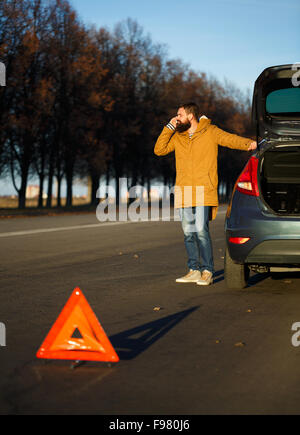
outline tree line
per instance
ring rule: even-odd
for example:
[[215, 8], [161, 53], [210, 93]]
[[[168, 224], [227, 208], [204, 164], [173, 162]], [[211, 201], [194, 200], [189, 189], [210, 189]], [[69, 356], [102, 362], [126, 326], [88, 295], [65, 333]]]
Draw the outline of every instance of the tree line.
[[[143, 185], [150, 191], [151, 181], [160, 180], [166, 185], [173, 186], [175, 177], [174, 155], [160, 159], [153, 154], [154, 144], [163, 127], [176, 113], [177, 108], [182, 102], [194, 101], [199, 104], [202, 112], [221, 128], [248, 137], [252, 136], [249, 98], [228, 82], [221, 84], [219, 80], [202, 72], [196, 72], [179, 59], [169, 59], [165, 45], [154, 43], [139, 24], [130, 18], [116, 25], [113, 30], [85, 25], [67, 0], [2, 0], [0, 4], [0, 61], [6, 65], [6, 87], [0, 87], [0, 177], [10, 177], [18, 195], [20, 209], [26, 207], [26, 189], [31, 176], [38, 177], [40, 190], [38, 207], [43, 207], [43, 194], [47, 193], [47, 207], [52, 207], [53, 185], [57, 181], [57, 207], [61, 206], [61, 187], [64, 179], [67, 187], [66, 206], [72, 205], [74, 179], [89, 177], [92, 185], [90, 202], [96, 204], [100, 178], [105, 177], [107, 186], [112, 179], [116, 181], [116, 193], [118, 197], [119, 178], [127, 177], [132, 186]], [[246, 154], [220, 148], [219, 159], [219, 180], [231, 185], [246, 161]]]

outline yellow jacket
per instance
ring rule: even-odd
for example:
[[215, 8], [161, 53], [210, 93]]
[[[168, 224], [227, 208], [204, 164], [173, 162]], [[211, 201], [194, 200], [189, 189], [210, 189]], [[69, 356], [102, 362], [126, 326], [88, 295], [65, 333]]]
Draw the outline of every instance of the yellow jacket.
[[196, 131], [190, 139], [188, 131], [183, 133], [175, 132], [171, 129], [165, 126], [155, 145], [154, 153], [159, 156], [163, 156], [175, 151], [176, 163], [175, 208], [201, 206], [199, 205], [212, 206], [212, 219], [215, 219], [219, 205], [218, 196], [218, 145], [240, 150], [247, 150], [252, 140], [228, 133], [213, 125], [208, 118], [202, 117], [199, 122], [198, 127]]

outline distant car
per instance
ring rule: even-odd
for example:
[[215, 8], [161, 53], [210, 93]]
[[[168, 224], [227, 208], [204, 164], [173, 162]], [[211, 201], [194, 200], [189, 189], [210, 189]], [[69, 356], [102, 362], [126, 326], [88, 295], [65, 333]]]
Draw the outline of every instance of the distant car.
[[266, 68], [255, 82], [253, 101], [252, 119], [256, 127], [258, 148], [253, 154], [236, 182], [225, 220], [226, 246], [224, 273], [227, 286], [234, 289], [243, 288], [247, 286], [250, 270], [257, 272], [269, 272], [300, 271], [300, 86], [295, 86], [295, 68], [291, 65], [283, 65]]

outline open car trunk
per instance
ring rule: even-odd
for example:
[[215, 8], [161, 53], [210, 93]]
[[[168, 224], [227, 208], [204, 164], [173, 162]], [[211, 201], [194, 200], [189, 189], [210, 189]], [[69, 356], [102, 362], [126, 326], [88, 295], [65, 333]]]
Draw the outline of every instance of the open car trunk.
[[260, 186], [261, 194], [264, 200], [274, 213], [282, 215], [300, 215], [300, 140], [299, 144], [275, 146], [267, 150], [263, 153], [260, 174]]

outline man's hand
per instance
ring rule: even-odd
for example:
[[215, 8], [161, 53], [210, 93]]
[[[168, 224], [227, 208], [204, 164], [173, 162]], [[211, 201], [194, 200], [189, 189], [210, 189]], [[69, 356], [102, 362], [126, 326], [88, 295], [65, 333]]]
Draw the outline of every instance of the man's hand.
[[257, 142], [255, 141], [253, 141], [250, 145], [248, 149], [248, 151], [253, 151], [257, 149]]
[[172, 118], [170, 122], [176, 129], [177, 125], [177, 116], [173, 118]]

